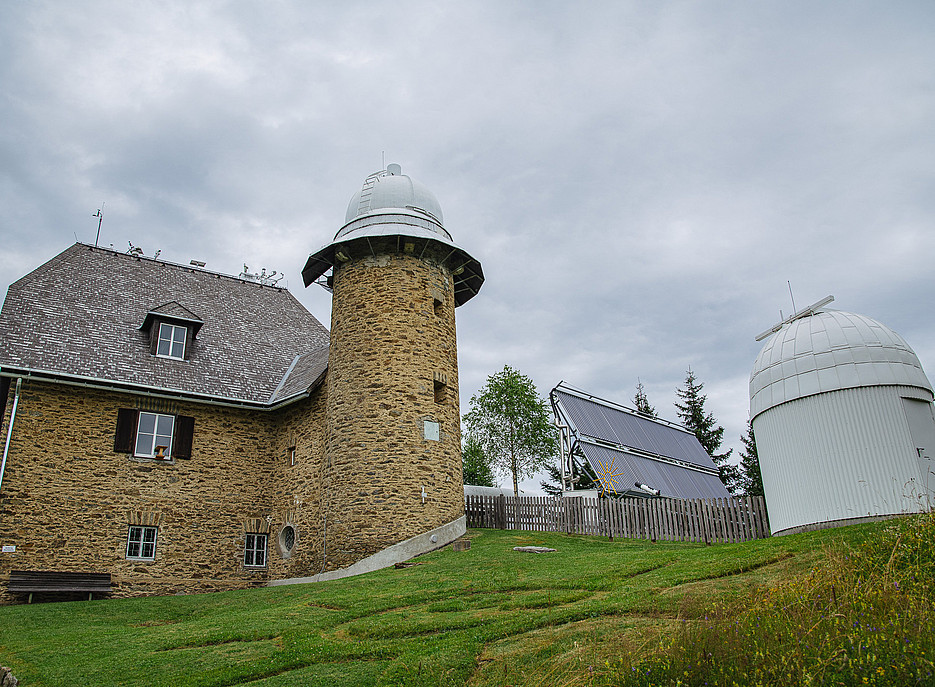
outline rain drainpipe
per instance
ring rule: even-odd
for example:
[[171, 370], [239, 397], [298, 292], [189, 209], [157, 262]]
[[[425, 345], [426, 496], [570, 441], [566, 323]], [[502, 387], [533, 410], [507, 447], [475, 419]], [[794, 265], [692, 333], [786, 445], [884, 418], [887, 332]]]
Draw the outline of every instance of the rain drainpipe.
[[2, 491], [3, 480], [11, 439], [21, 388], [22, 378], [18, 377], [16, 382], [15, 395], [4, 448], [2, 460], [0, 464], [0, 491]]

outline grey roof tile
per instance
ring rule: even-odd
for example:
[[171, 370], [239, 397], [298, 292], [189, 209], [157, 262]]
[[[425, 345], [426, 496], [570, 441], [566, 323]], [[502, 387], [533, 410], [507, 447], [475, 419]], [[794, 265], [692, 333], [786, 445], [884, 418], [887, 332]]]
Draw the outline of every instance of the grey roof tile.
[[[0, 366], [5, 370], [34, 370], [49, 374], [102, 380], [121, 385], [172, 390], [184, 394], [260, 404], [283, 399], [305, 390], [301, 385], [318, 381], [327, 365], [328, 330], [285, 289], [251, 282], [200, 269], [77, 243], [10, 286], [0, 316]], [[205, 322], [194, 339], [188, 361], [159, 358], [150, 355], [149, 334], [139, 329], [150, 312]]]

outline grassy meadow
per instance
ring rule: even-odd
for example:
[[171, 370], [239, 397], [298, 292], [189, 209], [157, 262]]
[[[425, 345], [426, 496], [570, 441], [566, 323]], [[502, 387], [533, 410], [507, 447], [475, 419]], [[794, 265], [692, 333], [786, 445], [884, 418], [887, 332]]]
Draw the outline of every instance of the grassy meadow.
[[[671, 685], [935, 684], [932, 583], [935, 578], [935, 519], [931, 515], [737, 544], [704, 545], [616, 540], [558, 534], [472, 529], [472, 550], [455, 553], [449, 548], [417, 558], [414, 565], [331, 582], [200, 595], [24, 605], [0, 608], [0, 663], [11, 666], [22, 685], [179, 685], [275, 687], [289, 685]], [[518, 545], [545, 545], [558, 550], [544, 555], [513, 552]]]

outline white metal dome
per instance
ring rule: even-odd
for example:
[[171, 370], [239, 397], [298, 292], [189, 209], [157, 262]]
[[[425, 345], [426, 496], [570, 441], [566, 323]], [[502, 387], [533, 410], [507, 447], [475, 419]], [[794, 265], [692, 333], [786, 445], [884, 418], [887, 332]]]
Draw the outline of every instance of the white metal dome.
[[402, 174], [400, 165], [390, 163], [386, 170], [369, 176], [360, 190], [350, 200], [346, 214], [345, 223], [349, 223], [357, 217], [379, 212], [383, 214], [389, 209], [406, 211], [426, 215], [435, 220], [441, 226], [444, 222], [441, 208], [436, 196], [423, 185], [411, 179], [408, 175]]
[[336, 261], [342, 262], [373, 253], [375, 243], [395, 245], [394, 250], [421, 256], [431, 247], [442, 254], [441, 262], [449, 269], [455, 285], [455, 303], [458, 307], [477, 294], [484, 281], [483, 271], [479, 262], [453, 241], [451, 235], [444, 227], [441, 207], [433, 193], [401, 172], [400, 164], [389, 164], [386, 169], [368, 176], [361, 189], [352, 198], [348, 206], [344, 225], [339, 229], [331, 243], [310, 256], [302, 272], [305, 286], [322, 279], [319, 283], [330, 289], [331, 277], [326, 274], [333, 269]]
[[903, 338], [884, 325], [868, 317], [838, 310], [823, 310], [784, 324], [763, 346], [754, 364], [750, 380], [750, 413], [752, 418], [777, 405], [811, 395], [851, 388], [886, 385], [901, 385], [917, 387], [932, 391], [932, 387], [923, 370], [919, 359]]

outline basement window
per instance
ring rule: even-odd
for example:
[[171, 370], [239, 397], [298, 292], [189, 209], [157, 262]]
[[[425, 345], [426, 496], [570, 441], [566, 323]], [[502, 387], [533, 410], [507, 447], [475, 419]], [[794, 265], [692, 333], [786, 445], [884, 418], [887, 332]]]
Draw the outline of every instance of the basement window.
[[157, 537], [157, 527], [135, 526], [129, 526], [126, 554], [126, 558], [132, 560], [145, 560], [152, 561], [155, 557], [155, 549]]
[[256, 533], [246, 535], [246, 539], [244, 559], [244, 566], [255, 568], [266, 567], [267, 559], [267, 551], [268, 535]]

